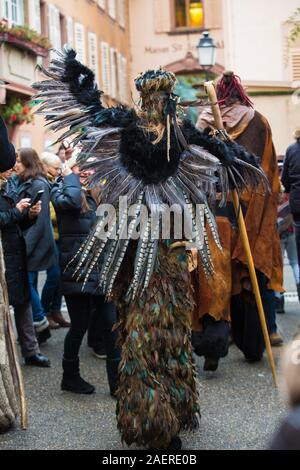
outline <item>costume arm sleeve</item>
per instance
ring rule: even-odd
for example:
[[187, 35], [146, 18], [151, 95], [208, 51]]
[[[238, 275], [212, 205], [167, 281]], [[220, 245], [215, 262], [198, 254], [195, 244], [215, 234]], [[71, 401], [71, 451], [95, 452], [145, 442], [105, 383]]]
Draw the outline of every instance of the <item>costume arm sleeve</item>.
[[232, 141], [225, 142], [211, 136], [208, 133], [210, 129], [204, 132], [198, 129], [190, 122], [186, 120], [183, 130], [186, 139], [188, 143], [198, 145], [202, 147], [219, 159], [222, 165], [228, 167], [234, 164], [235, 159], [239, 159], [257, 168], [259, 168], [258, 159], [255, 155], [250, 153], [243, 147]]
[[64, 178], [63, 182], [54, 186], [51, 192], [51, 201], [55, 209], [62, 211], [79, 210], [79, 212], [82, 208], [82, 190], [79, 179], [78, 175], [72, 173]]

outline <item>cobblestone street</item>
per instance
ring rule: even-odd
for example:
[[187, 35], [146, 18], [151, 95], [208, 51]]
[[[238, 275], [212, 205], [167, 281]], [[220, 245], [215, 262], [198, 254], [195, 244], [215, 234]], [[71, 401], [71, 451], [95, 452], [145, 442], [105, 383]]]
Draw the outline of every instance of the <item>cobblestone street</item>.
[[[83, 449], [118, 450], [123, 449], [116, 426], [115, 411], [115, 401], [109, 396], [105, 368], [105, 361], [94, 358], [85, 343], [82, 348], [82, 373], [85, 378], [96, 386], [96, 394], [89, 396], [79, 396], [60, 391], [62, 346], [65, 330], [54, 331], [51, 340], [41, 349], [51, 359], [52, 367], [45, 370], [23, 367], [29, 410], [29, 429], [25, 433], [17, 427], [6, 434], [0, 436], [0, 449]], [[199, 430], [192, 434], [183, 434], [184, 449], [265, 449], [278, 423], [286, 411], [278, 392], [273, 385], [271, 373], [266, 358], [260, 363], [249, 365], [236, 347], [232, 345], [228, 357], [221, 361], [217, 373], [204, 373], [202, 369], [203, 361], [197, 357], [198, 382], [202, 417]], [[279, 330], [286, 341], [292, 337], [297, 330], [300, 323], [299, 305], [289, 301], [286, 314], [279, 316]], [[273, 348], [277, 363], [281, 348]]]

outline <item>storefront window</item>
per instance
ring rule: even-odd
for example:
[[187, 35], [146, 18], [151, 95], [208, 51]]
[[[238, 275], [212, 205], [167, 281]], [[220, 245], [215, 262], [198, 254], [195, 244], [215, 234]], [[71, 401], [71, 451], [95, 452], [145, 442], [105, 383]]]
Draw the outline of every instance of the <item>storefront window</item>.
[[204, 18], [203, 11], [203, 2], [198, 0], [175, 0], [175, 22], [176, 28], [201, 28], [204, 26], [203, 23]]

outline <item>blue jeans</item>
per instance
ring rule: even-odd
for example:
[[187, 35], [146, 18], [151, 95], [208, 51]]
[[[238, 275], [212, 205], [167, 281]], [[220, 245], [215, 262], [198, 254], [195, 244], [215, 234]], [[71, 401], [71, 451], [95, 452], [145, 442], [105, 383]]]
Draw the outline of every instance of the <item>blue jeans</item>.
[[[298, 264], [300, 268], [300, 216], [298, 215], [293, 215], [294, 219], [294, 223], [295, 231], [296, 242], [298, 258]], [[299, 285], [300, 281], [300, 279], [298, 282]]]
[[45, 312], [42, 305], [38, 290], [38, 271], [34, 271], [32, 272], [28, 272], [29, 286], [30, 284], [31, 300], [32, 305], [33, 321], [36, 322], [40, 322], [46, 317]]
[[294, 232], [288, 232], [281, 236], [281, 247], [283, 258], [285, 254], [286, 251], [288, 257], [290, 266], [292, 267], [296, 285], [297, 284], [299, 284], [299, 269], [297, 252], [296, 237]]
[[60, 287], [60, 270], [59, 265], [55, 265], [47, 270], [47, 276], [45, 284], [42, 291], [41, 300], [44, 312], [48, 314], [52, 312], [59, 311], [61, 310], [62, 298]]

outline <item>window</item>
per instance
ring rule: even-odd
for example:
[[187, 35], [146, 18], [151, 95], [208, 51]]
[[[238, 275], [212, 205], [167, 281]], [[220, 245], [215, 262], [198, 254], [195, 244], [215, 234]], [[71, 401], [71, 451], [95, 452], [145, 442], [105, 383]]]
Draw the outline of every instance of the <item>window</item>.
[[116, 0], [108, 0], [108, 12], [110, 17], [114, 19], [116, 19]]
[[79, 23], [75, 23], [74, 29], [75, 31], [75, 49], [77, 52], [77, 60], [84, 64], [86, 63], [86, 55], [85, 42], [84, 27], [83, 25]]
[[97, 42], [97, 38], [96, 34], [92, 33], [88, 33], [89, 61], [89, 65], [90, 69], [94, 72], [96, 81], [98, 81], [98, 55]]
[[111, 97], [113, 98], [117, 98], [118, 92], [118, 88], [117, 69], [117, 56], [116, 52], [114, 48], [110, 48], [110, 66], [111, 86]]
[[175, 0], [175, 28], [202, 28], [204, 24], [203, 1], [195, 0]]
[[109, 95], [110, 95], [111, 91], [110, 76], [110, 68], [109, 45], [105, 42], [101, 42], [101, 58], [102, 80], [102, 85], [104, 94]]
[[117, 56], [118, 81], [119, 93], [119, 98], [122, 103], [127, 102], [128, 100], [128, 95], [127, 88], [128, 82], [127, 65], [127, 61], [125, 57], [122, 54], [118, 53]]
[[23, 24], [24, 22], [24, 5], [23, 0], [3, 0], [1, 7], [3, 17], [5, 17], [8, 21], [10, 25], [17, 24]]
[[105, 10], [105, 0], [98, 0], [98, 5], [101, 9]]
[[[49, 38], [53, 48], [59, 50], [61, 49], [61, 22], [60, 13], [59, 9], [55, 6], [51, 4], [48, 4], [48, 8], [49, 28]], [[50, 57], [55, 57], [55, 53], [51, 52]]]
[[73, 19], [72, 17], [68, 17], [67, 20], [67, 43], [69, 47], [74, 48], [74, 24]]
[[291, 59], [292, 77], [292, 81], [296, 82], [300, 82], [300, 49], [294, 48], [292, 48], [291, 53]]
[[29, 0], [28, 4], [29, 14], [29, 23], [30, 27], [36, 31], [40, 34], [41, 34], [41, 9], [40, 0]]
[[119, 23], [122, 28], [125, 28], [125, 0], [118, 0], [118, 11]]

